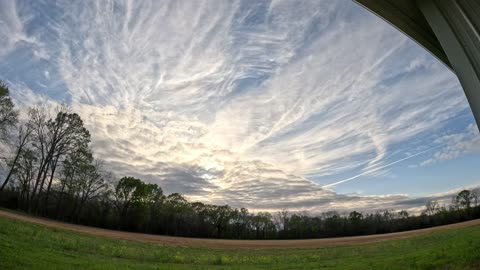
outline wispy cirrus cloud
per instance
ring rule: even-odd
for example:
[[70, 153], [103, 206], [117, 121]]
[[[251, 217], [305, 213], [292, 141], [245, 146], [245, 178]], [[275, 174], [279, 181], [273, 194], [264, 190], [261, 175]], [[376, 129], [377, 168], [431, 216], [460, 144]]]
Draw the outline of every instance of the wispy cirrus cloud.
[[[416, 154], [436, 146], [425, 133], [445, 127], [451, 118], [466, 114], [468, 105], [453, 74], [415, 44], [390, 26], [349, 1], [104, 1], [58, 2], [38, 1], [33, 4], [28, 2], [2, 3], [10, 15], [1, 18], [0, 30], [9, 49], [0, 54], [7, 61], [0, 65], [0, 70], [11, 84], [17, 102], [27, 106], [41, 99], [67, 103], [79, 112], [92, 133], [94, 153], [118, 174], [133, 174], [164, 186], [167, 191], [184, 193], [193, 199], [263, 209], [293, 208], [299, 210], [333, 208], [344, 209], [355, 206], [390, 206], [407, 195], [362, 196], [338, 194], [324, 186], [332, 187], [342, 179], [356, 179], [355, 175], [373, 175], [412, 155], [409, 142], [413, 140], [424, 142], [426, 148], [418, 148]], [[27, 58], [36, 53], [45, 57]], [[27, 40], [24, 46], [18, 46], [20, 40]]]
[[434, 143], [437, 144], [439, 149], [433, 154], [431, 158], [425, 160], [420, 164], [424, 166], [430, 165], [439, 162], [451, 160], [461, 156], [465, 154], [479, 152], [480, 150], [480, 136], [478, 133], [478, 129], [476, 125], [470, 124], [464, 131], [456, 133], [452, 133], [446, 134], [434, 140]]

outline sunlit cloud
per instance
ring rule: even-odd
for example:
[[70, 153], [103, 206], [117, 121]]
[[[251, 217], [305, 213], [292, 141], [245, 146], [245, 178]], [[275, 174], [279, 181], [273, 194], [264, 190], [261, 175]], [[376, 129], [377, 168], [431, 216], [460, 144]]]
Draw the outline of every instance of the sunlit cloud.
[[[195, 200], [268, 210], [284, 208], [303, 210], [394, 207], [398, 201], [408, 199], [408, 194], [362, 195], [341, 195], [332, 190], [336, 185], [364, 176], [377, 177], [397, 163], [424, 154], [432, 154], [438, 145], [426, 133], [443, 129], [456, 116], [468, 114], [468, 105], [454, 74], [397, 30], [349, 1], [208, 1], [38, 1], [31, 3], [7, 1], [0, 3], [0, 59], [0, 72], [11, 85], [15, 101], [23, 107], [42, 102], [66, 103], [81, 115], [92, 134], [92, 147], [96, 153], [117, 176], [134, 175], [159, 184], [169, 192], [180, 192]], [[407, 143], [413, 140], [424, 142], [425, 148], [413, 149]]]

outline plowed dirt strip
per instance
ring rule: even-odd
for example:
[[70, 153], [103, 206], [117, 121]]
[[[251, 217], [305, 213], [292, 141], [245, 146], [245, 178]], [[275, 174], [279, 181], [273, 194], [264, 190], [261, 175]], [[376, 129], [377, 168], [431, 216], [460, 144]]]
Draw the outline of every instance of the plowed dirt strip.
[[172, 246], [211, 248], [246, 249], [267, 249], [290, 248], [314, 248], [334, 246], [350, 245], [370, 243], [411, 237], [428, 234], [433, 232], [449, 230], [480, 225], [480, 219], [454, 224], [441, 226], [425, 229], [394, 233], [363, 236], [332, 238], [297, 240], [233, 240], [211, 239], [176, 237], [157, 235], [117, 231], [65, 223], [57, 221], [8, 212], [0, 210], [0, 216], [28, 222], [41, 225], [89, 234], [90, 235], [117, 239], [153, 243], [161, 245]]

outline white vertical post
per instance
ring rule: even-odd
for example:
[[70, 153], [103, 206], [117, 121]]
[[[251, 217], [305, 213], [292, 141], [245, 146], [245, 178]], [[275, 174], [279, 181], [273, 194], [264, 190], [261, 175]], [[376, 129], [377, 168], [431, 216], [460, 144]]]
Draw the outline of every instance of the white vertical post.
[[437, 37], [449, 60], [464, 90], [480, 131], [480, 29], [480, 1], [474, 0], [417, 0], [417, 4]]

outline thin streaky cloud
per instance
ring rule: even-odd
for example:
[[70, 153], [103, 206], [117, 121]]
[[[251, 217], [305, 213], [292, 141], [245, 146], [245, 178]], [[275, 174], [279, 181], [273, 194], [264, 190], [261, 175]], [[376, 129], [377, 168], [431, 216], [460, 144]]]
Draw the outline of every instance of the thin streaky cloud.
[[[81, 115], [92, 134], [92, 146], [97, 157], [105, 161], [105, 166], [120, 176], [134, 175], [164, 187], [166, 192], [181, 192], [191, 199], [256, 209], [279, 209], [287, 207], [298, 210], [347, 209], [360, 205], [364, 208], [387, 208], [408, 197], [409, 189], [397, 190], [388, 185], [379, 193], [365, 180], [366, 195], [356, 195], [356, 178], [379, 179], [388, 176], [391, 169], [406, 167], [395, 181], [409, 187], [412, 178], [407, 167], [423, 154], [430, 165], [432, 176], [438, 162], [452, 162], [470, 152], [463, 150], [469, 143], [451, 146], [437, 155], [435, 139], [450, 134], [468, 134], [465, 128], [474, 122], [466, 100], [454, 74], [416, 44], [388, 24], [349, 0], [335, 1], [282, 0], [270, 1], [175, 0], [169, 1], [0, 1], [0, 75], [11, 85], [13, 98], [21, 109], [41, 102], [47, 104], [66, 103]], [[474, 176], [460, 169], [466, 182], [471, 183]], [[393, 160], [401, 153], [418, 153], [399, 160]], [[327, 185], [333, 179], [345, 179]]]
[[351, 181], [364, 175], [373, 173], [380, 170], [387, 168], [401, 162], [418, 156], [429, 152], [439, 148], [443, 146], [436, 146], [427, 150], [411, 155], [382, 166], [367, 170], [361, 173], [346, 179], [341, 180], [336, 182], [321, 186], [324, 188], [328, 188], [341, 184]]

